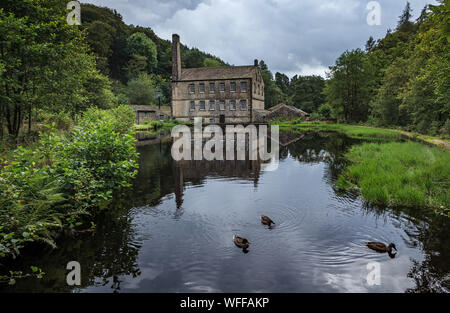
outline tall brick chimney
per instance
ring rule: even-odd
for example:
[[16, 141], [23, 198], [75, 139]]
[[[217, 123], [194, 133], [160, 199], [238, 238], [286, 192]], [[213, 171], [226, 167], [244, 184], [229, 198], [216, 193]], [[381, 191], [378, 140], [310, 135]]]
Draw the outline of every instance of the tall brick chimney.
[[172, 50], [172, 81], [177, 81], [181, 79], [181, 58], [180, 43], [180, 39], [179, 35], [173, 33], [172, 38], [172, 45], [173, 43]]

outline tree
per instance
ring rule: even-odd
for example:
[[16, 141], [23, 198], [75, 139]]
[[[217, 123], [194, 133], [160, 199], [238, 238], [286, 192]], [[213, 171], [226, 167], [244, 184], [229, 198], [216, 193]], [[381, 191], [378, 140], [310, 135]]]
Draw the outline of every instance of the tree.
[[148, 74], [141, 74], [136, 78], [132, 79], [128, 84], [126, 92], [131, 104], [136, 105], [149, 105], [155, 103], [155, 86], [154, 82]]
[[290, 83], [289, 78], [287, 75], [277, 72], [275, 75], [275, 82], [278, 87], [284, 94], [288, 94], [289, 90], [289, 85]]
[[219, 60], [212, 58], [205, 58], [203, 63], [203, 67], [218, 67], [222, 66], [222, 64]]
[[[96, 105], [100, 103], [100, 98], [108, 94], [109, 82], [107, 78], [99, 74], [95, 66], [95, 57], [89, 54], [84, 35], [79, 28], [67, 25], [64, 1], [54, 0], [45, 2], [35, 1], [29, 1], [20, 6], [8, 6], [9, 12], [0, 9], [0, 58], [1, 62], [0, 91], [1, 116], [10, 135], [16, 139], [26, 116], [28, 120], [28, 132], [31, 131], [33, 112], [40, 108], [50, 112], [70, 111], [73, 116], [83, 108], [89, 105]], [[113, 100], [109, 91], [108, 100]]]
[[94, 21], [87, 26], [88, 34], [87, 39], [93, 52], [97, 55], [97, 67], [103, 74], [108, 75], [110, 70], [109, 63], [109, 58], [112, 56], [113, 52], [111, 48], [115, 35], [116, 29], [108, 24], [104, 22], [100, 21]]
[[371, 52], [374, 47], [376, 44], [376, 42], [372, 36], [371, 35], [366, 43], [365, 48], [366, 52]]
[[135, 78], [139, 76], [139, 75], [147, 72], [147, 59], [145, 56], [137, 55], [136, 54], [131, 56], [130, 60], [129, 60], [126, 68], [128, 81]]
[[127, 49], [129, 56], [138, 55], [143, 56], [147, 58], [147, 69], [150, 74], [157, 66], [158, 61], [157, 60], [157, 49], [155, 43], [143, 33], [137, 32], [130, 36], [127, 40]]
[[261, 71], [261, 75], [263, 79], [264, 83], [264, 92], [265, 104], [265, 108], [269, 108], [279, 104], [283, 97], [283, 94], [280, 88], [276, 85], [272, 74], [269, 70], [268, 67], [262, 59], [259, 63], [259, 67]]
[[369, 91], [370, 73], [367, 62], [365, 58], [365, 53], [360, 49], [356, 49], [351, 51], [345, 51], [337, 60], [335, 65], [330, 67], [330, 71], [327, 75], [329, 80], [325, 89], [326, 101], [332, 107], [334, 115], [341, 120], [348, 122], [353, 122], [366, 121], [369, 110], [368, 101], [369, 103]]
[[289, 103], [309, 113], [317, 112], [318, 108], [323, 104], [325, 100], [324, 96], [322, 92], [325, 87], [325, 81], [322, 77], [318, 76], [299, 76], [293, 85], [293, 93], [289, 100]]

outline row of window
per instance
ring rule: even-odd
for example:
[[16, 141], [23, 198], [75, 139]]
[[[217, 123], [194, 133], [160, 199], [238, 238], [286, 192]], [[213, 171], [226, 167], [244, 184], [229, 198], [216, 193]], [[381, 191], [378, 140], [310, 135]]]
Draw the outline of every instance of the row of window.
[[[226, 104], [228, 104], [229, 110], [235, 111], [236, 109], [236, 101], [234, 100], [227, 100], [229, 101], [221, 100], [216, 101], [214, 100], [210, 100], [208, 110], [211, 111], [215, 111], [216, 109], [216, 105], [218, 105], [218, 110], [223, 111], [227, 110], [226, 109]], [[240, 100], [239, 102], [240, 106], [240, 110], [245, 111], [247, 110], [247, 100]], [[206, 101], [202, 100], [198, 102], [199, 110], [202, 111], [206, 111]], [[190, 101], [190, 111], [195, 111], [196, 107], [196, 102], [194, 101]]]
[[[258, 84], [257, 85], [255, 81], [254, 86], [254, 93], [260, 95], [264, 95], [264, 89], [262, 85]], [[216, 88], [216, 84], [214, 82], [210, 82], [212, 83], [209, 83], [209, 87], [208, 92], [211, 93], [215, 93]], [[241, 82], [240, 85], [240, 92], [247, 92], [247, 82]], [[205, 83], [199, 83], [198, 86], [198, 92], [201, 93], [205, 93]], [[191, 94], [195, 93], [195, 84], [193, 83], [188, 85], [188, 90]], [[236, 92], [236, 82], [230, 82], [230, 92]], [[223, 82], [219, 82], [219, 92], [225, 92], [225, 83]]]
[[[209, 82], [209, 87], [208, 92], [211, 93], [215, 93], [216, 89], [216, 84], [215, 82], [211, 82], [210, 84]], [[247, 92], [247, 82], [240, 82], [240, 92]], [[205, 83], [199, 83], [198, 86], [198, 92], [201, 93], [205, 93]], [[230, 92], [236, 92], [237, 85], [236, 82], [230, 82]], [[219, 82], [218, 87], [219, 92], [225, 92], [225, 83], [223, 82]], [[195, 84], [189, 84], [188, 89], [189, 93], [195, 93]]]

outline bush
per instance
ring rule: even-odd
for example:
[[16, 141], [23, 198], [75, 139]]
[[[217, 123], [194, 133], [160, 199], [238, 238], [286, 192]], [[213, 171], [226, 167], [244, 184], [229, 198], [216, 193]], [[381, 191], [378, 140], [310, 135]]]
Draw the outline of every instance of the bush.
[[318, 112], [321, 118], [322, 117], [327, 119], [331, 117], [331, 107], [327, 104], [323, 104], [318, 108]]
[[129, 180], [136, 175], [136, 153], [134, 134], [131, 129], [134, 121], [134, 112], [132, 122], [129, 107], [119, 107], [109, 111], [90, 109], [77, 127], [65, 136], [58, 135], [54, 129], [49, 132], [41, 134], [41, 139], [34, 149], [20, 147], [14, 151], [13, 158], [9, 161], [2, 159], [2, 169], [0, 176], [0, 257], [9, 256], [16, 257], [27, 242], [43, 241], [55, 248], [54, 238], [63, 230], [71, 231], [82, 225], [84, 216], [89, 215], [93, 217], [101, 209], [105, 208], [113, 196], [114, 191], [120, 188], [129, 186]]
[[133, 126], [135, 122], [135, 115], [134, 110], [129, 106], [125, 105], [121, 105], [116, 108], [108, 110], [100, 110], [94, 107], [89, 109], [85, 112], [81, 121], [80, 122], [80, 127], [95, 127], [95, 125], [99, 125], [106, 122], [112, 125], [114, 131], [120, 133], [125, 133], [129, 131]]
[[50, 125], [54, 124], [57, 129], [60, 130], [67, 131], [71, 129], [74, 125], [74, 123], [69, 113], [64, 111], [61, 111], [57, 113], [50, 113], [43, 111], [39, 111], [38, 114], [37, 121], [41, 123], [42, 124], [46, 124]]

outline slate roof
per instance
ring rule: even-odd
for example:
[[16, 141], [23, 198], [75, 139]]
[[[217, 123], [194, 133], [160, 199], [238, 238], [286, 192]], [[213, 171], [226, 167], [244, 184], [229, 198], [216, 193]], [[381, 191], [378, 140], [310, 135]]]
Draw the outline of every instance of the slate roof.
[[258, 68], [255, 66], [225, 66], [223, 67], [210, 67], [198, 68], [182, 69], [181, 74], [181, 81], [201, 80], [230, 79], [248, 78], [252, 78], [254, 71]]
[[268, 111], [272, 112], [276, 111], [281, 108], [284, 107], [285, 107], [291, 110], [301, 114], [304, 115], [308, 115], [310, 114], [306, 112], [293, 106], [284, 104], [285, 103], [281, 103], [277, 105], [268, 109]]

